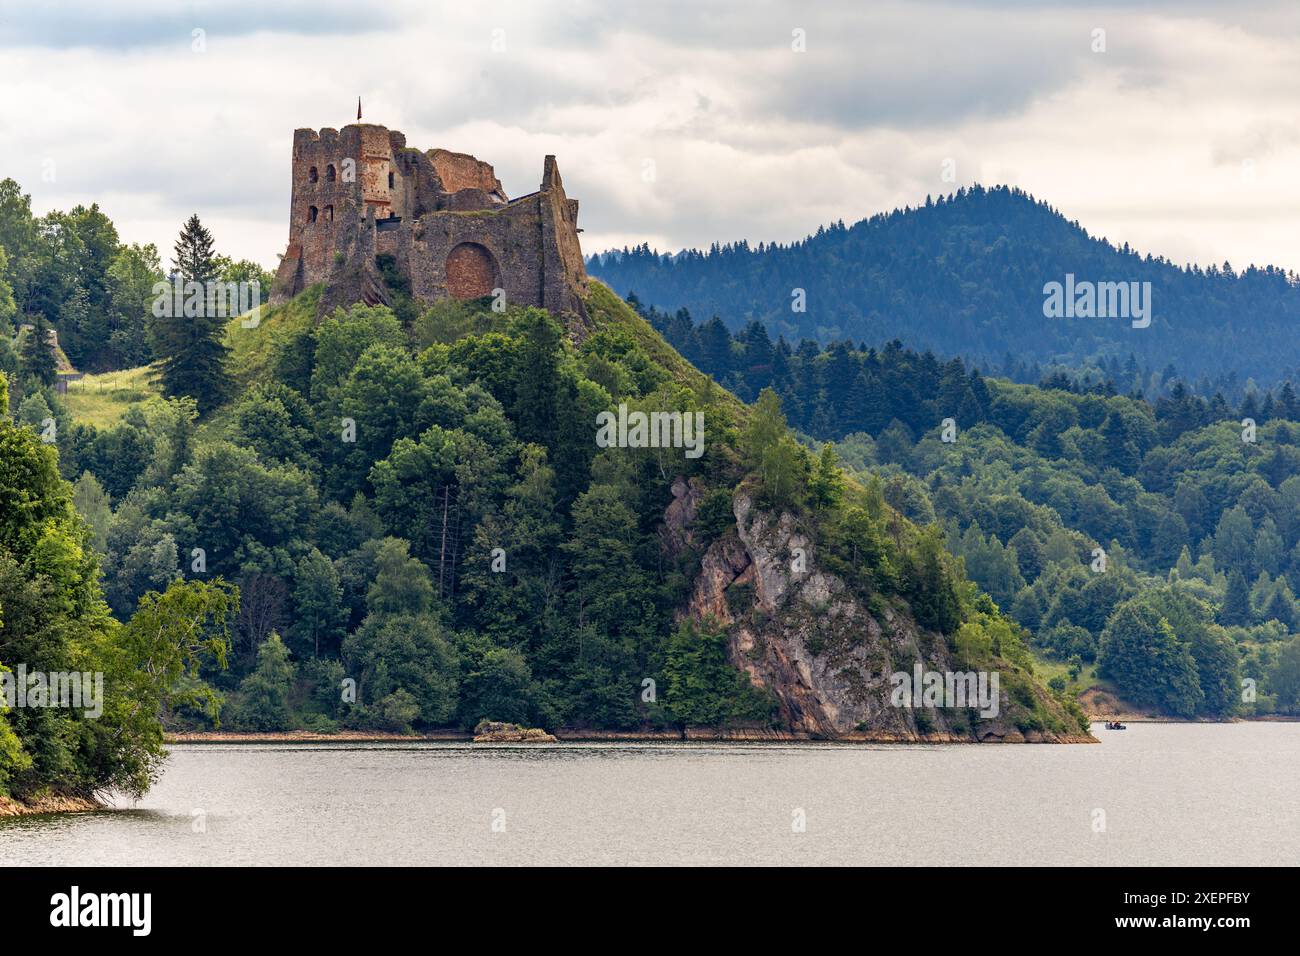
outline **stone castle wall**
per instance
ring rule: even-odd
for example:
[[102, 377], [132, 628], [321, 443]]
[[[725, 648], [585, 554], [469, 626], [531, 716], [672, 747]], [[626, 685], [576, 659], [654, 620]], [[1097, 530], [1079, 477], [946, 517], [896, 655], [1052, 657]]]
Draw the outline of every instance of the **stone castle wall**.
[[413, 296], [428, 303], [449, 297], [474, 298], [502, 288], [507, 302], [584, 316], [587, 281], [577, 229], [578, 202], [566, 197], [554, 157], [546, 157], [539, 191], [509, 201], [491, 165], [466, 154], [437, 149], [424, 152], [407, 147], [402, 133], [371, 124], [294, 132], [289, 243], [277, 274], [270, 302], [279, 303], [320, 282], [326, 285], [323, 307], [387, 301], [387, 292], [375, 262], [376, 255], [391, 255], [399, 273], [409, 280]]

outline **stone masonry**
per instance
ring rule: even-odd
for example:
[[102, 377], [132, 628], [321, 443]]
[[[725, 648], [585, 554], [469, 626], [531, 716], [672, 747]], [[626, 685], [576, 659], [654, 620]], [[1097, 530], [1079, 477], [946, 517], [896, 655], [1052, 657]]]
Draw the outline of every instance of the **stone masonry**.
[[294, 131], [289, 245], [278, 269], [270, 302], [278, 305], [316, 283], [324, 283], [323, 310], [358, 302], [388, 304], [391, 296], [376, 259], [388, 256], [416, 299], [429, 303], [447, 297], [466, 299], [492, 295], [500, 288], [508, 304], [537, 306], [585, 319], [587, 280], [577, 229], [578, 202], [566, 197], [554, 156], [546, 156], [539, 191], [509, 200], [491, 166], [467, 154], [435, 149], [424, 152], [407, 147], [404, 134], [371, 124], [355, 124], [343, 128]]

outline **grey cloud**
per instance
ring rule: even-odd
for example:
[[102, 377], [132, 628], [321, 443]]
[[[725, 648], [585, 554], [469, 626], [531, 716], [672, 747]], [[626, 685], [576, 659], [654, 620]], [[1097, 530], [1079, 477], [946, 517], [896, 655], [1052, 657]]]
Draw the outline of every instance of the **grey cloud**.
[[272, 3], [255, 0], [232, 0], [220, 3], [180, 3], [149, 0], [133, 4], [87, 0], [60, 0], [39, 4], [0, 0], [0, 48], [39, 48], [66, 49], [83, 47], [125, 51], [174, 44], [189, 47], [193, 29], [202, 28], [213, 42], [221, 37], [238, 37], [264, 32], [309, 36], [368, 33], [396, 28], [399, 22], [395, 13], [378, 4], [296, 0]]

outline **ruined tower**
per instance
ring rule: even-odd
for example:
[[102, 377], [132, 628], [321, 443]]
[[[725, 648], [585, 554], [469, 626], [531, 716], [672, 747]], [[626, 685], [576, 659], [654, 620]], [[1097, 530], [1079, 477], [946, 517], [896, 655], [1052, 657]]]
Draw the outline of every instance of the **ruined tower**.
[[299, 129], [294, 133], [289, 244], [276, 276], [271, 303], [283, 302], [316, 283], [325, 283], [324, 309], [356, 302], [387, 303], [391, 297], [379, 264], [409, 283], [412, 297], [429, 303], [447, 297], [466, 299], [503, 293], [507, 303], [536, 306], [585, 318], [587, 279], [576, 227], [578, 202], [566, 197], [554, 156], [546, 156], [539, 191], [509, 200], [491, 166], [468, 154], [408, 148], [403, 134], [374, 124], [355, 124], [341, 129]]

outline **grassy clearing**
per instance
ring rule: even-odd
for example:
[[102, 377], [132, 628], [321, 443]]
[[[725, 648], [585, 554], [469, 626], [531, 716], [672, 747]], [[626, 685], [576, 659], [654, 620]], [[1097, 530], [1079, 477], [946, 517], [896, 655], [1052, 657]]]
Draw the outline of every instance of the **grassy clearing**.
[[316, 310], [323, 290], [321, 286], [314, 286], [291, 301], [275, 307], [261, 306], [255, 319], [252, 312], [245, 316], [232, 317], [227, 324], [224, 342], [230, 350], [230, 372], [237, 385], [237, 392], [256, 382], [269, 380], [272, 374], [271, 362], [277, 346], [314, 327]]
[[736, 425], [741, 427], [748, 422], [750, 413], [748, 406], [693, 366], [669, 345], [651, 325], [605, 285], [596, 280], [591, 280], [586, 304], [598, 328], [604, 326], [619, 328], [627, 331], [642, 350], [654, 361], [669, 371], [677, 382], [693, 391], [702, 404], [719, 406], [729, 414]]
[[1102, 683], [1096, 674], [1096, 663], [1084, 666], [1077, 680], [1071, 681], [1069, 672], [1070, 668], [1067, 663], [1047, 659], [1036, 655], [1034, 669], [1036, 674], [1045, 684], [1054, 676], [1062, 676], [1067, 682], [1067, 692], [1076, 695], [1089, 688]]
[[111, 427], [133, 406], [153, 401], [159, 398], [158, 389], [149, 382], [150, 366], [140, 367], [86, 376], [80, 380], [69, 382], [67, 395], [63, 396], [64, 403], [75, 421], [102, 428]]

